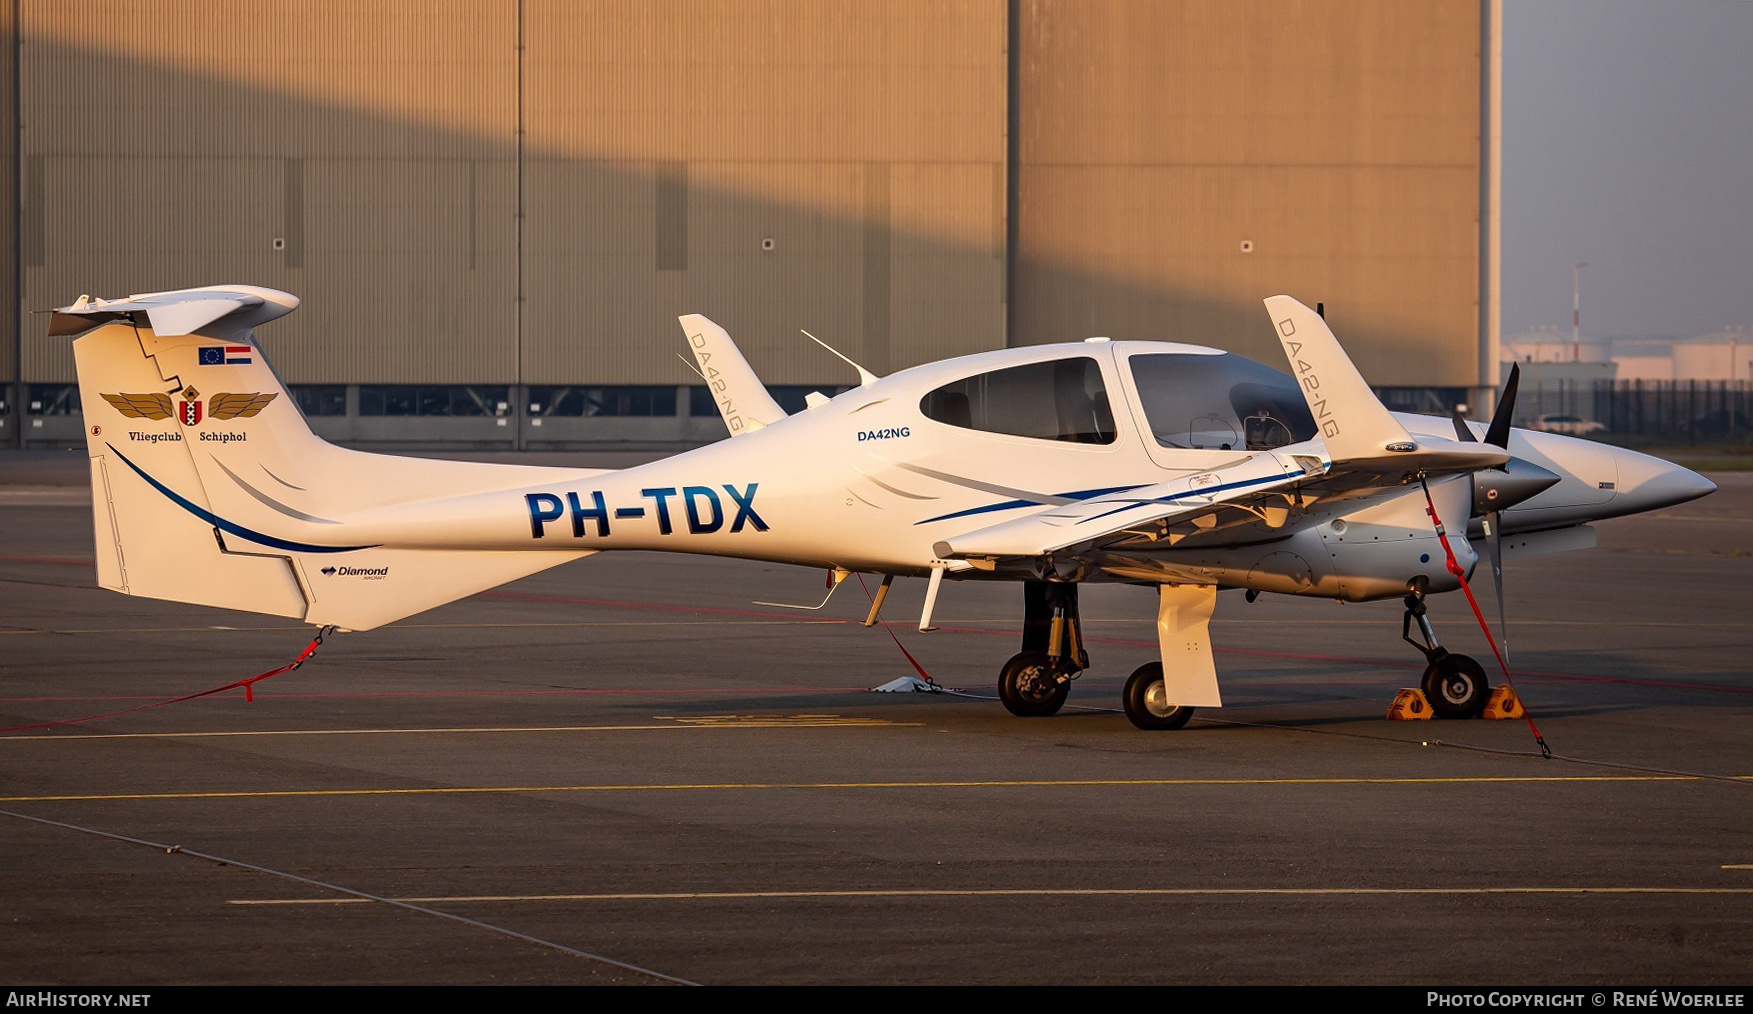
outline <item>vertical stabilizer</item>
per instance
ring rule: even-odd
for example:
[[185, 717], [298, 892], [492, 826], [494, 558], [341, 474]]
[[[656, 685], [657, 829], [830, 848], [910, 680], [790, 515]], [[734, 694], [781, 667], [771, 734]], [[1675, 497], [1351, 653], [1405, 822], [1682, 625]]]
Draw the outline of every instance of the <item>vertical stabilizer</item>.
[[392, 545], [384, 537], [356, 538], [346, 518], [389, 505], [504, 491], [551, 480], [597, 474], [586, 470], [435, 460], [363, 453], [330, 445], [312, 432], [260, 348], [250, 327], [296, 308], [297, 297], [258, 287], [226, 286], [93, 300], [87, 297], [54, 313], [50, 332], [72, 336], [91, 462], [97, 570], [100, 585], [123, 593], [297, 618], [365, 630], [585, 555], [590, 551], [455, 551]]
[[[283, 556], [225, 552], [211, 524], [197, 514], [212, 509], [187, 445], [200, 431], [182, 421], [211, 399], [186, 397], [196, 378], [162, 374], [158, 360], [143, 353], [141, 334], [125, 322], [103, 324], [74, 343], [91, 460], [95, 544], [99, 584], [123, 593], [224, 607], [246, 602], [250, 611], [303, 618], [307, 603], [289, 559]], [[186, 506], [161, 493], [171, 488]]]

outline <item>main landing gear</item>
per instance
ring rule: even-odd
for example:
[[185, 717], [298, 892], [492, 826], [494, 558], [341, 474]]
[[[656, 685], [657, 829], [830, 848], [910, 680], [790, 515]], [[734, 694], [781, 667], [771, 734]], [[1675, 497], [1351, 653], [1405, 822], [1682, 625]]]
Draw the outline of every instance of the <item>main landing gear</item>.
[[[1403, 600], [1406, 611], [1403, 617], [1402, 637], [1425, 655], [1428, 664], [1421, 681], [1421, 689], [1438, 718], [1475, 718], [1481, 715], [1490, 696], [1490, 687], [1483, 669], [1472, 657], [1449, 652], [1439, 644], [1426, 615], [1425, 595], [1429, 580], [1422, 575], [1409, 582], [1408, 592]], [[1409, 635], [1414, 620], [1418, 624], [1424, 643], [1412, 639]]]
[[1067, 698], [1071, 680], [1088, 667], [1089, 659], [1081, 638], [1076, 584], [1027, 581], [1024, 585], [1025, 609], [1021, 651], [1003, 665], [997, 687], [1002, 704], [1013, 714], [1024, 717], [1050, 716], [1060, 710]]
[[[1179, 729], [1187, 724], [1196, 707], [1221, 707], [1208, 626], [1218, 594], [1215, 585], [1162, 585], [1158, 586], [1158, 646], [1160, 659], [1139, 667], [1128, 680], [1123, 696], [1125, 714], [1135, 727], [1150, 730]], [[1021, 649], [1002, 669], [998, 686], [1001, 702], [1014, 715], [1030, 717], [1053, 715], [1065, 704], [1071, 681], [1090, 665], [1083, 643], [1078, 610], [1078, 586], [1074, 583], [1027, 581], [1024, 586], [1025, 610]]]

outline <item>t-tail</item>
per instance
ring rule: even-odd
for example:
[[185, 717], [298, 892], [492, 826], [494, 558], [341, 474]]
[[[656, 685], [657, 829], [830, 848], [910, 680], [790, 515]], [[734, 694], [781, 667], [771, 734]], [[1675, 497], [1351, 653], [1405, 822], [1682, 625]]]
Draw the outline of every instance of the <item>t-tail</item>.
[[297, 296], [257, 286], [228, 285], [97, 300], [86, 297], [53, 313], [50, 334], [79, 336], [73, 343], [91, 464], [98, 582], [106, 588], [129, 594], [298, 618], [313, 624], [365, 630], [589, 554], [584, 551], [462, 551], [398, 547], [381, 537], [350, 539], [348, 515], [423, 500], [504, 490], [582, 473], [577, 470], [430, 460], [358, 452], [331, 445], [312, 432], [251, 330], [298, 307]]

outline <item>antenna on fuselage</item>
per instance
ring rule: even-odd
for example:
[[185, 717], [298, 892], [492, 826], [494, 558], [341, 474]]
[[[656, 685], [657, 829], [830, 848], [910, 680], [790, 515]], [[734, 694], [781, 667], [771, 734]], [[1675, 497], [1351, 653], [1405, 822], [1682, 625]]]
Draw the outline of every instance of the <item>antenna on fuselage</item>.
[[860, 377], [860, 386], [865, 386], [873, 383], [880, 378], [806, 330], [800, 329], [801, 333], [815, 342], [855, 369]]

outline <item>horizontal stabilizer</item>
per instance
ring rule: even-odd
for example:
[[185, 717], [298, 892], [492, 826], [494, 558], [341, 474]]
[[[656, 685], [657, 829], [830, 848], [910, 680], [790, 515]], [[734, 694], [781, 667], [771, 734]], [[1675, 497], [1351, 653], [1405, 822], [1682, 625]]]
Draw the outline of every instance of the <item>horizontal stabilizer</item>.
[[367, 630], [593, 554], [588, 550], [544, 552], [371, 548], [345, 554], [292, 554], [310, 602], [303, 620], [314, 625], [334, 625], [349, 630]]
[[201, 332], [221, 338], [239, 335], [257, 324], [288, 314], [301, 303], [295, 295], [260, 286], [232, 285], [139, 294], [108, 300], [83, 296], [72, 305], [55, 309], [49, 329], [50, 336], [75, 335], [111, 321], [131, 315], [160, 338], [179, 337]]

